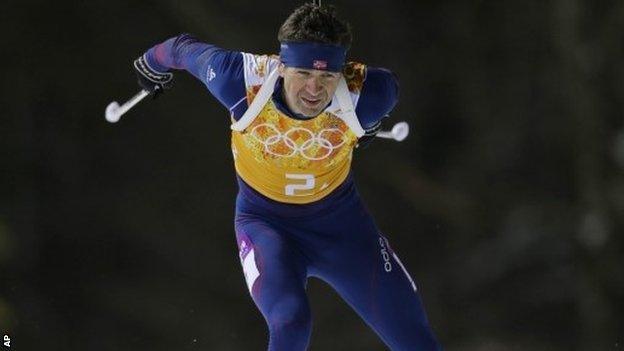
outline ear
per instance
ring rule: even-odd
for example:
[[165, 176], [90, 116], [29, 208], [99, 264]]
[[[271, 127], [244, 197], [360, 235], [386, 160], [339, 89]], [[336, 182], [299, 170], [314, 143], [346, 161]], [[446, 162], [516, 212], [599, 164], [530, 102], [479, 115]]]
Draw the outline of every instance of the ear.
[[282, 77], [283, 79], [284, 75], [285, 66], [284, 64], [280, 62], [278, 66], [278, 72], [281, 78]]

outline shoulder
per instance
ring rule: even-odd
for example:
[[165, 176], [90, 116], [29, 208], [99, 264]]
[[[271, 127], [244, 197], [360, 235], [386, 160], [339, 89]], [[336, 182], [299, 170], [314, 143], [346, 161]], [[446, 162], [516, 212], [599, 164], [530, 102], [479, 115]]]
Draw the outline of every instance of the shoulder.
[[239, 102], [245, 97], [246, 90], [244, 81], [243, 66], [244, 68], [242, 53], [235, 51], [230, 51], [221, 49], [211, 54], [210, 59], [207, 59], [201, 72], [201, 76], [204, 83], [212, 94], [226, 107], [236, 116], [240, 115], [240, 111], [244, 111], [245, 106]]
[[245, 78], [245, 82], [247, 87], [262, 85], [269, 73], [275, 69], [276, 69], [279, 64], [279, 58], [275, 55], [262, 55], [247, 53], [242, 53], [243, 66], [243, 70]]
[[242, 53], [237, 51], [232, 51], [219, 48], [216, 50], [212, 51], [206, 59], [206, 65], [208, 65], [215, 69], [225, 72], [226, 71], [242, 71], [243, 65], [243, 60]]
[[398, 101], [399, 84], [395, 74], [389, 70], [384, 68], [370, 67], [366, 67], [364, 78], [361, 87], [360, 95], [358, 103], [356, 107], [356, 112], [362, 126], [367, 129], [377, 126], [383, 117], [389, 114]]
[[361, 92], [366, 75], [367, 68], [365, 64], [357, 62], [348, 62], [345, 66], [343, 70], [343, 74], [348, 87], [350, 92], [357, 94]]

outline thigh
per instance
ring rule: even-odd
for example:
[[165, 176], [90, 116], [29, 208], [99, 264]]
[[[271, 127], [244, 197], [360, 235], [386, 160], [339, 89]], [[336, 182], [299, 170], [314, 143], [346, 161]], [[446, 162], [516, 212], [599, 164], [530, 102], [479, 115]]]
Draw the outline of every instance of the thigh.
[[235, 228], [240, 257], [247, 286], [252, 297], [265, 317], [272, 311], [278, 311], [277, 306], [286, 304], [293, 305], [286, 309], [290, 311], [302, 307], [296, 305], [304, 305], [303, 309], [307, 308], [307, 300], [305, 295], [306, 273], [306, 267], [300, 256], [284, 234], [276, 224], [255, 216], [236, 215]]
[[438, 350], [439, 347], [429, 327], [425, 311], [415, 283], [387, 240], [379, 231], [369, 216], [360, 213], [353, 217], [346, 216], [334, 225], [342, 230], [341, 238], [325, 256], [324, 266], [319, 270], [319, 277], [329, 283], [339, 294], [375, 331], [392, 350]]

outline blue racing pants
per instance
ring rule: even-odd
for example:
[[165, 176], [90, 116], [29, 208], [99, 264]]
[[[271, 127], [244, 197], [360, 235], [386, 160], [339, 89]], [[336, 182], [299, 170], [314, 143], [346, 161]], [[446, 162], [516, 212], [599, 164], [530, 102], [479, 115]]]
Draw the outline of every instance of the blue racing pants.
[[334, 200], [335, 205], [309, 210], [300, 210], [301, 205], [278, 204], [257, 194], [249, 196], [250, 192], [238, 192], [235, 222], [235, 229], [246, 281], [252, 297], [268, 324], [270, 351], [285, 351], [306, 350], [311, 332], [311, 313], [305, 290], [307, 277], [316, 277], [328, 283], [379, 336], [390, 349], [396, 351], [436, 351], [441, 349], [429, 326], [423, 306], [414, 282], [386, 239], [378, 229], [353, 188], [345, 190], [342, 195]]

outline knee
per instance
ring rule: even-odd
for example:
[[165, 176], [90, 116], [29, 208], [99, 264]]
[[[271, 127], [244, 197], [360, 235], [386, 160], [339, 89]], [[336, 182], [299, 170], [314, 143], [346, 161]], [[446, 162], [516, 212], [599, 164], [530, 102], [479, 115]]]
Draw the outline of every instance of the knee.
[[298, 297], [291, 296], [282, 298], [274, 304], [266, 316], [266, 318], [270, 328], [274, 330], [279, 329], [299, 329], [306, 330], [311, 328], [311, 315], [309, 306], [306, 300]]
[[311, 316], [308, 304], [305, 299], [301, 300], [294, 298], [282, 298], [277, 301], [265, 316], [269, 327], [269, 351], [302, 351], [307, 350], [311, 332]]

